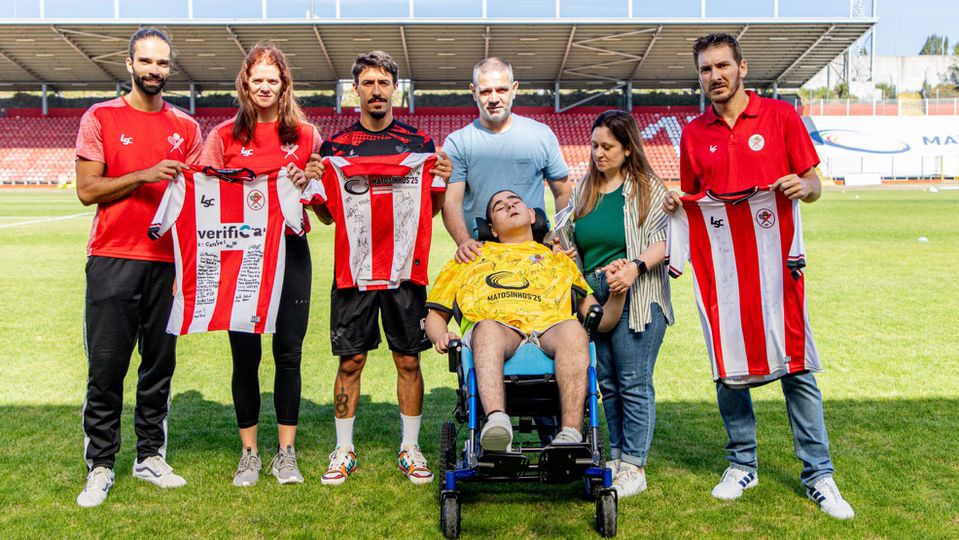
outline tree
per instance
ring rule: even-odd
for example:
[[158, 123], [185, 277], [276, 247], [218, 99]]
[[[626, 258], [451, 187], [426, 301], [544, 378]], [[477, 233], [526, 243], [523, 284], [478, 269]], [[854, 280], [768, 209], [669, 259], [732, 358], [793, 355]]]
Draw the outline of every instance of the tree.
[[919, 55], [946, 55], [950, 53], [949, 40], [948, 36], [940, 36], [936, 34], [931, 34], [926, 40], [923, 46], [919, 52]]

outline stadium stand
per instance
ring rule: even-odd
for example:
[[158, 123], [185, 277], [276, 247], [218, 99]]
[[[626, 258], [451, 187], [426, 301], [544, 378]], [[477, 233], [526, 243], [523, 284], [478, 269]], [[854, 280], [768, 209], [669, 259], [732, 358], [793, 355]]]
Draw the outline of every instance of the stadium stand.
[[[14, 114], [0, 118], [0, 184], [36, 185], [64, 183], [74, 178], [73, 151], [81, 110], [71, 116], [27, 116]], [[642, 133], [647, 154], [656, 173], [663, 179], [674, 180], [679, 177], [678, 145], [682, 128], [697, 114], [693, 109], [675, 108], [671, 109], [650, 107], [633, 109]], [[537, 110], [518, 111], [550, 126], [556, 134], [573, 178], [580, 178], [588, 169], [590, 127], [597, 111], [556, 114]], [[458, 112], [444, 111], [440, 113], [418, 112], [414, 115], [398, 113], [397, 119], [417, 126], [441, 142], [452, 132], [475, 119], [475, 109], [462, 109]], [[318, 114], [311, 112], [309, 118], [325, 138], [356, 121], [356, 114]], [[199, 111], [197, 117], [205, 136], [214, 126], [230, 117], [227, 109], [213, 109], [209, 111]]]

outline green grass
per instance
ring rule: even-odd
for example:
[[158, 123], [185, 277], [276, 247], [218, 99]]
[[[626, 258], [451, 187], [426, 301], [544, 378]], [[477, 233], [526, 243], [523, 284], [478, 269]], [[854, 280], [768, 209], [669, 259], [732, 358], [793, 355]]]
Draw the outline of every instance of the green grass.
[[[803, 496], [783, 403], [777, 384], [754, 390], [759, 426], [760, 485], [735, 503], [718, 502], [708, 495], [724, 466], [724, 438], [688, 276], [673, 283], [677, 323], [668, 330], [656, 371], [658, 423], [648, 468], [649, 492], [620, 502], [620, 537], [654, 537], [959, 538], [959, 324], [959, 191], [833, 191], [803, 209], [810, 268], [807, 273], [810, 317], [826, 370], [820, 377], [837, 481], [858, 514], [852, 522], [832, 521]], [[328, 293], [332, 272], [332, 230], [319, 225], [311, 235], [315, 279], [310, 328], [304, 347], [302, 407], [298, 448], [306, 485], [280, 487], [268, 477], [253, 489], [238, 490], [230, 485], [239, 450], [230, 395], [230, 357], [225, 334], [188, 336], [180, 340], [170, 425], [170, 461], [190, 482], [181, 490], [163, 491], [129, 477], [134, 447], [132, 415], [135, 375], [128, 376], [117, 484], [103, 507], [83, 510], [73, 502], [84, 481], [80, 413], [86, 374], [81, 325], [86, 238], [91, 218], [83, 217], [0, 229], [0, 527], [4, 538], [131, 536], [241, 538], [297, 537], [438, 538], [436, 486], [413, 487], [394, 467], [399, 428], [394, 369], [385, 347], [372, 355], [365, 374], [356, 432], [361, 468], [344, 486], [333, 489], [318, 482], [334, 440], [331, 387], [336, 363], [328, 348]], [[462, 538], [592, 538], [593, 504], [578, 498], [578, 486], [466, 486]], [[423, 361], [426, 390], [422, 447], [435, 461], [439, 427], [453, 409], [453, 380], [443, 358], [429, 351]], [[0, 191], [0, 225], [84, 212], [71, 191]], [[271, 388], [272, 363], [267, 356], [260, 371], [264, 394], [260, 446], [266, 450], [276, 444]], [[454, 249], [438, 221], [431, 265], [434, 275]]]

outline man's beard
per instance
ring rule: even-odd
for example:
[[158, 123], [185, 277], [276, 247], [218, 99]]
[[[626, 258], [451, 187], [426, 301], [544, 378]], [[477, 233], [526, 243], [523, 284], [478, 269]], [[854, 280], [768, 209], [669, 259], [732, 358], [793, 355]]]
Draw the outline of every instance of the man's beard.
[[146, 77], [141, 77], [134, 73], [133, 78], [134, 84], [143, 92], [148, 95], [153, 96], [157, 95], [161, 93], [167, 81], [167, 79], [163, 77], [153, 77], [153, 79], [159, 83], [155, 86], [146, 86], [145, 81]]
[[723, 104], [727, 103], [739, 90], [742, 84], [742, 80], [738, 73], [737, 73], [734, 80], [728, 85], [727, 89], [728, 93], [725, 97], [719, 98], [714, 98], [710, 97], [712, 103], [716, 103]]
[[369, 111], [369, 115], [376, 120], [380, 120], [386, 117], [386, 116], [390, 109], [385, 109], [381, 111], [373, 110]]

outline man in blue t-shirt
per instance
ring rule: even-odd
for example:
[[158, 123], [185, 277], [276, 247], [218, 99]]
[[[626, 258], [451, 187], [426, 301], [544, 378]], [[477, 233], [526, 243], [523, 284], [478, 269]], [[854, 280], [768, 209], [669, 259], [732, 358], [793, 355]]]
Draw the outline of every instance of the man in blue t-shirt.
[[562, 156], [557, 138], [549, 127], [532, 119], [510, 113], [512, 102], [519, 84], [514, 78], [511, 65], [502, 59], [493, 57], [481, 60], [474, 68], [470, 89], [479, 109], [479, 118], [447, 136], [443, 149], [453, 164], [453, 171], [448, 183], [443, 211], [443, 221], [458, 247], [455, 257], [458, 262], [470, 262], [477, 256], [482, 243], [475, 239], [475, 219], [484, 215], [486, 202], [497, 192], [507, 189], [517, 193], [529, 207], [545, 207], [543, 180], [548, 182], [558, 209], [567, 206], [572, 187], [568, 179], [568, 168]]

